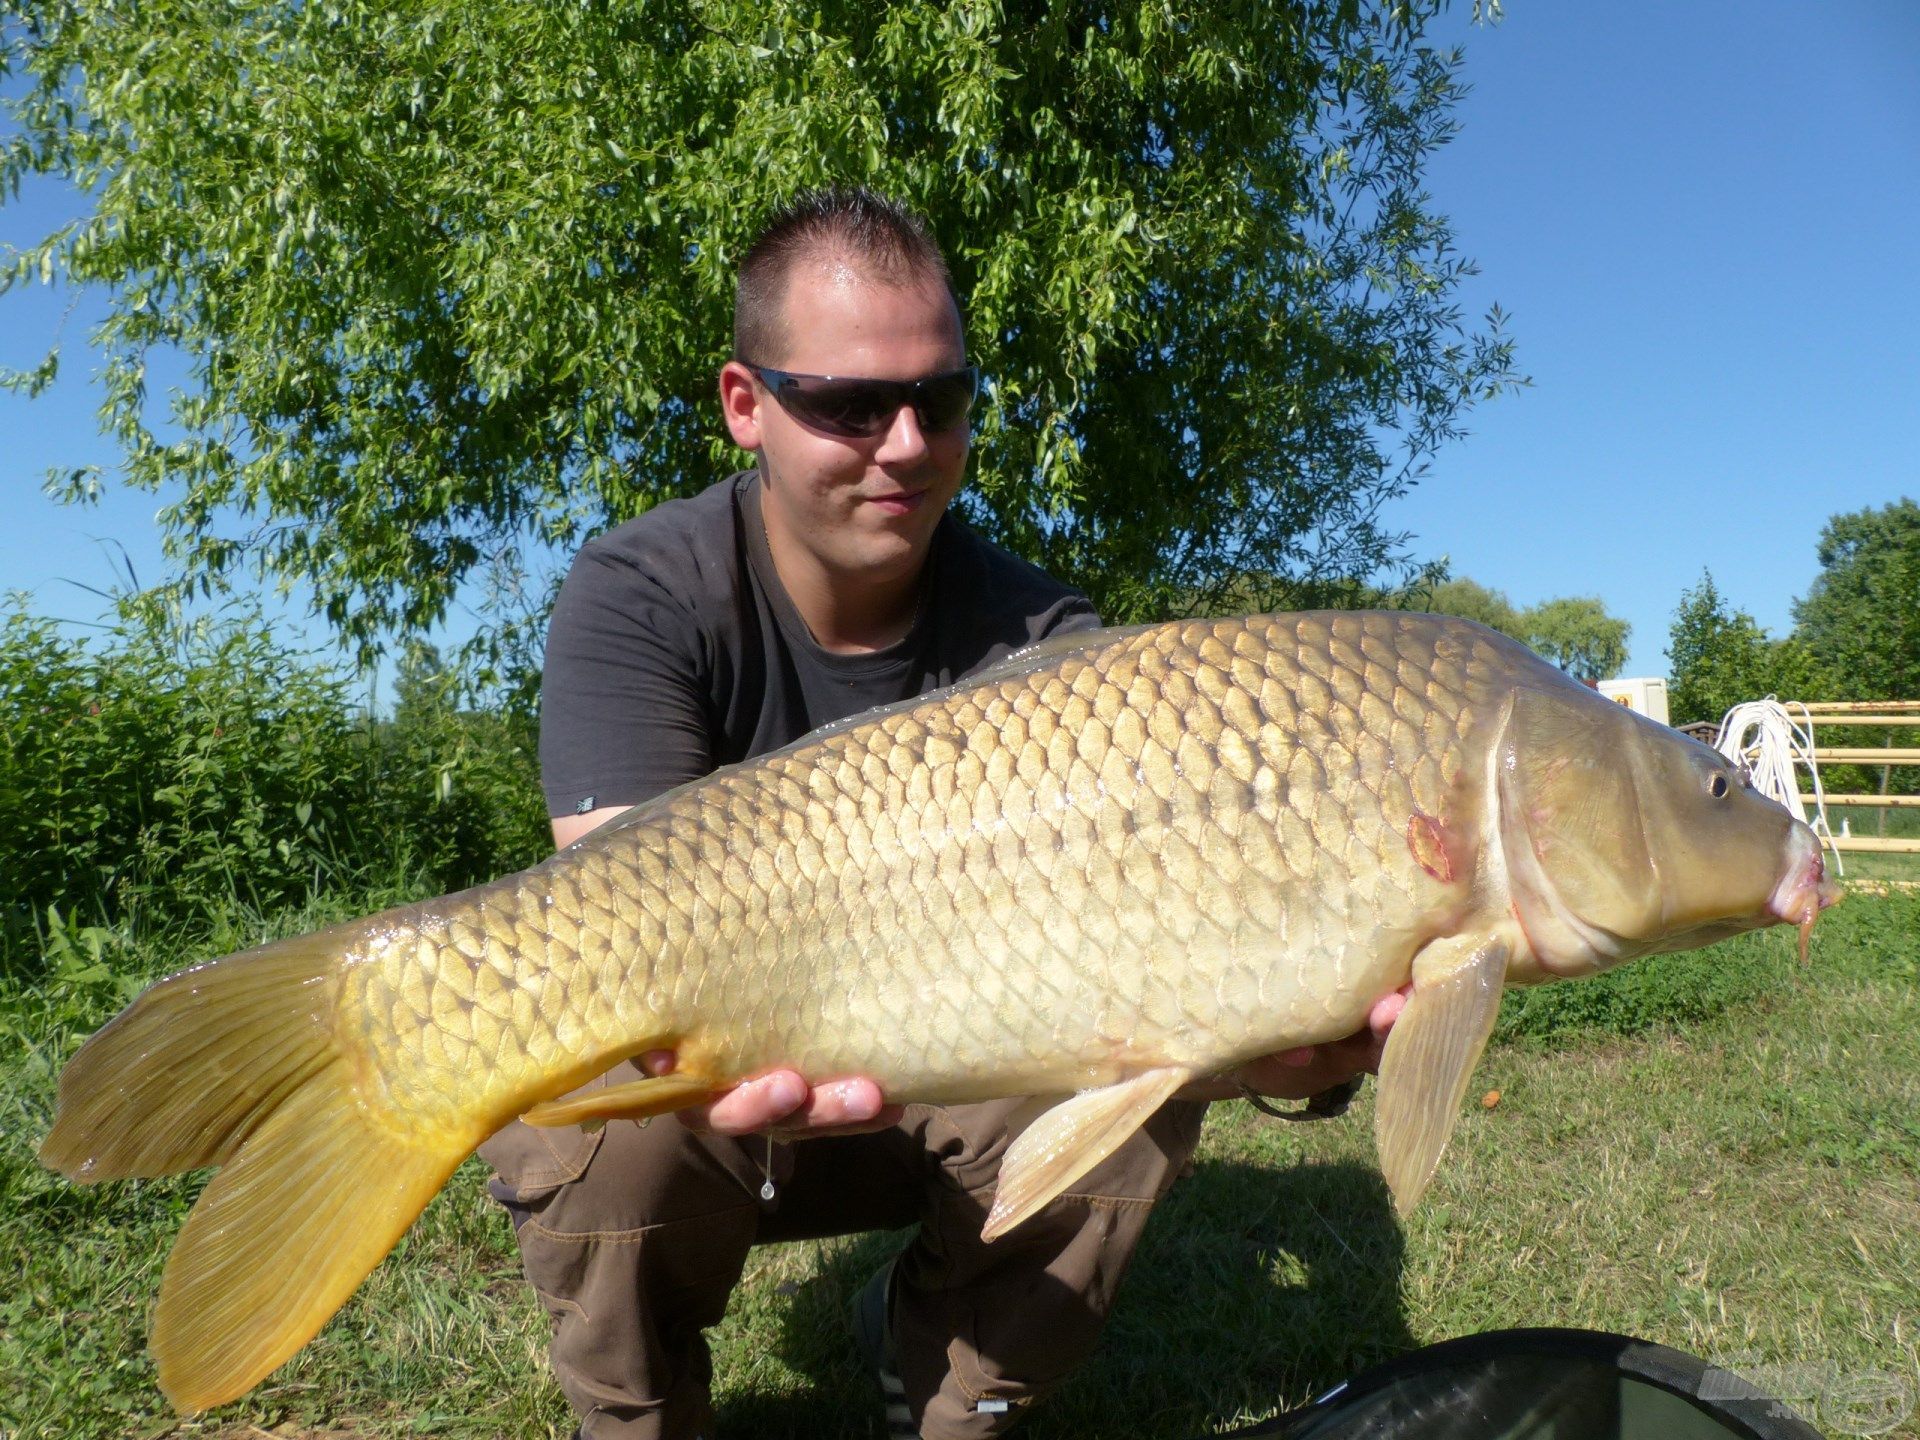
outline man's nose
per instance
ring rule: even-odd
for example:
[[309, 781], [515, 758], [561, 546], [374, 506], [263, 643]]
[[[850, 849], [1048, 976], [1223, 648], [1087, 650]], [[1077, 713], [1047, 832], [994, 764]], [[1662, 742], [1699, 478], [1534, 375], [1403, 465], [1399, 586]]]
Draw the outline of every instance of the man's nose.
[[930, 447], [913, 406], [907, 403], [896, 411], [883, 436], [882, 443], [875, 453], [875, 461], [881, 463], [907, 463], [923, 458], [928, 452]]

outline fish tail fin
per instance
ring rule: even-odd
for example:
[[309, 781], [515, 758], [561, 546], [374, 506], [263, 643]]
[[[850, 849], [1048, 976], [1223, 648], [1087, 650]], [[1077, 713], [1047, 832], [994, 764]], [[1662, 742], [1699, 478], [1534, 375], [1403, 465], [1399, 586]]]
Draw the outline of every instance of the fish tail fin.
[[334, 980], [350, 927], [335, 928], [223, 957], [156, 982], [81, 1047], [61, 1072], [54, 1127], [39, 1148], [41, 1162], [79, 1182], [168, 1175], [225, 1163], [292, 1093], [339, 1058], [334, 1036]]
[[151, 1341], [161, 1389], [183, 1414], [205, 1409], [243, 1394], [287, 1360], [319, 1331], [394, 1246], [473, 1146], [472, 1136], [435, 1148], [385, 1128], [362, 1112], [341, 1065], [312, 1077], [283, 1103], [207, 1186], [179, 1235], [163, 1277]]
[[82, 1182], [222, 1166], [190, 1214], [166, 1266], [151, 1341], [162, 1389], [184, 1413], [240, 1396], [311, 1339], [399, 1238], [479, 1137], [408, 1134], [387, 1125], [360, 1099], [356, 1065], [335, 1040], [334, 984], [346, 938], [338, 928], [223, 958], [159, 982], [84, 1045], [62, 1073], [55, 1125], [39, 1151], [43, 1162]]

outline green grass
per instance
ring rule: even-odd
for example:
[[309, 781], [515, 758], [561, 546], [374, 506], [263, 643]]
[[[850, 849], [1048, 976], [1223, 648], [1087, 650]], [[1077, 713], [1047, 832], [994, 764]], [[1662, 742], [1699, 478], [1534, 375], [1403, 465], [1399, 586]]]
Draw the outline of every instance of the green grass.
[[[1639, 965], [1600, 980], [1513, 995], [1473, 1093], [1500, 1092], [1494, 1107], [1471, 1106], [1426, 1203], [1404, 1227], [1395, 1221], [1371, 1155], [1369, 1096], [1346, 1121], [1305, 1127], [1268, 1123], [1238, 1104], [1216, 1106], [1195, 1168], [1156, 1215], [1097, 1359], [1032, 1420], [1035, 1440], [1117, 1434], [1185, 1440], [1298, 1403], [1359, 1368], [1422, 1342], [1493, 1327], [1560, 1323], [1632, 1332], [1748, 1369], [1830, 1433], [1920, 1434], [1920, 894], [1856, 895], [1822, 921], [1804, 969], [1785, 930]], [[58, 1063], [117, 1004], [118, 988], [84, 965], [37, 989], [0, 996], [0, 1329], [0, 1434], [8, 1437], [207, 1436], [567, 1436], [571, 1422], [542, 1365], [545, 1322], [522, 1284], [507, 1228], [471, 1162], [320, 1339], [247, 1399], [193, 1423], [176, 1423], [154, 1391], [143, 1330], [166, 1250], [195, 1186], [169, 1180], [79, 1190], [39, 1170], [31, 1146], [48, 1124]], [[899, 1237], [868, 1236], [759, 1250], [715, 1344], [723, 1436], [869, 1437], [879, 1414], [844, 1327], [846, 1301]], [[331, 918], [310, 910], [274, 927], [288, 932]]]
[[1845, 856], [1846, 878], [1848, 883], [1861, 881], [1892, 882], [1905, 887], [1920, 887], [1920, 855], [1855, 852]]

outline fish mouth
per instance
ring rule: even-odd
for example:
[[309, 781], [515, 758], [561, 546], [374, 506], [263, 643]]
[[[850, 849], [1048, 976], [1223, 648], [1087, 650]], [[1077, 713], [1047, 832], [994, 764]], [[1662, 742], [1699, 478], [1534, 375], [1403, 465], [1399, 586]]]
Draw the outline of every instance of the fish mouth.
[[1802, 826], [1794, 831], [1798, 853], [1790, 863], [1786, 873], [1768, 901], [1767, 912], [1776, 922], [1793, 924], [1799, 931], [1798, 947], [1801, 963], [1807, 962], [1811, 932], [1820, 912], [1838, 902], [1843, 895], [1839, 884], [1827, 876], [1822, 852], [1811, 831]]

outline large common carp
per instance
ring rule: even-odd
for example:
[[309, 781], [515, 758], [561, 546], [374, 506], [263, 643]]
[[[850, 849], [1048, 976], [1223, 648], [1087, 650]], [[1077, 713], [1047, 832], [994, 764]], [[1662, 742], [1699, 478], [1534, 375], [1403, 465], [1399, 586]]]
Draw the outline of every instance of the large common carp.
[[[1713, 752], [1603, 699], [1506, 638], [1461, 619], [1400, 613], [1310, 613], [1119, 629], [1052, 640], [951, 689], [846, 722], [657, 798], [534, 868], [485, 886], [214, 961], [158, 982], [82, 1048], [64, 1071], [44, 1161], [82, 1182], [222, 1166], [187, 1219], [164, 1275], [151, 1340], [163, 1389], [189, 1412], [238, 1396], [295, 1352], [352, 1293], [476, 1144], [515, 1115], [546, 1124], [653, 1115], [697, 1102], [758, 1071], [788, 1065], [815, 1079], [871, 1074], [894, 1101], [1063, 1095], [1008, 1151], [987, 1235], [1002, 1234], [1072, 1183], [1189, 1080], [1268, 1053], [1349, 1035], [1379, 997], [1413, 982], [1382, 1062], [1376, 1118], [1382, 1168], [1404, 1213], [1437, 1165], [1506, 985], [1574, 975], [1785, 920], [1806, 927], [1832, 897], [1814, 837]], [[674, 1050], [673, 1073], [557, 1100], [627, 1056]]]

